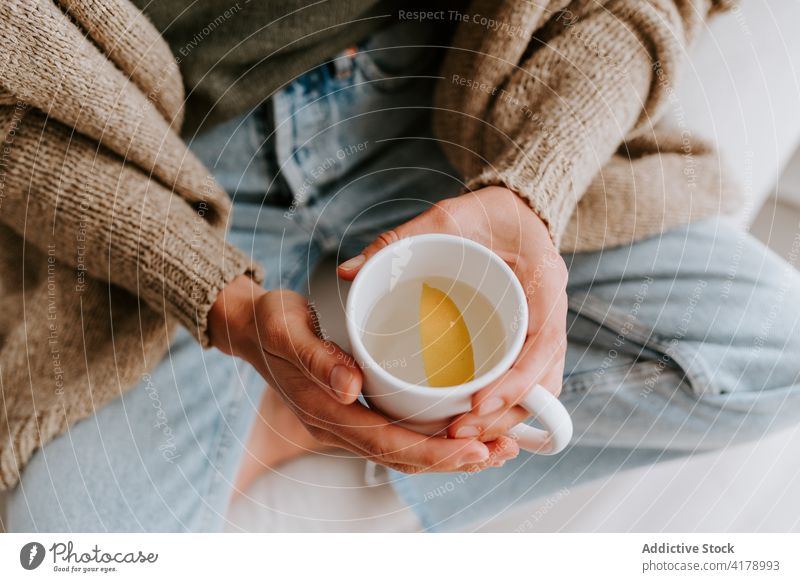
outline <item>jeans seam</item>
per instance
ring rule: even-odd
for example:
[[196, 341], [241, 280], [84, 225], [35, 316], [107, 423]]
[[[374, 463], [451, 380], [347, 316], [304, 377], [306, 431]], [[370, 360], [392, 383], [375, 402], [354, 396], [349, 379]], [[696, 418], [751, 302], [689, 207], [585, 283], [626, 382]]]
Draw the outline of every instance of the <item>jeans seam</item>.
[[[635, 319], [623, 316], [612, 304], [597, 297], [588, 292], [570, 293], [569, 300], [569, 308], [579, 316], [587, 318], [617, 334], [626, 326], [625, 339], [631, 339], [641, 346], [651, 349], [671, 359], [683, 374], [695, 395], [710, 394], [715, 394], [714, 386], [702, 362], [686, 353], [681, 340], [677, 340], [671, 350], [668, 346], [672, 340], [646, 328]], [[599, 308], [600, 303], [604, 309]]]
[[706, 368], [705, 364], [694, 355], [689, 353], [688, 349], [678, 339], [671, 350], [668, 346], [672, 340], [659, 335], [653, 332], [654, 341], [653, 339], [652, 346], [675, 362], [686, 378], [691, 386], [695, 395], [700, 396], [706, 394], [718, 394], [719, 391], [711, 380], [711, 377]]
[[294, 146], [293, 139], [295, 122], [295, 112], [292, 106], [293, 100], [287, 94], [286, 89], [282, 89], [273, 95], [271, 101], [273, 108], [273, 116], [275, 121], [274, 134], [275, 149], [278, 166], [277, 174], [282, 176], [292, 195], [293, 203], [298, 206], [306, 206], [307, 200], [297, 200], [298, 191], [303, 187], [304, 179], [301, 169], [294, 159]]
[[[568, 377], [563, 385], [562, 392], [566, 395], [581, 394], [593, 389], [608, 387], [612, 391], [620, 385], [611, 380], [600, 382], [594, 382], [588, 377], [583, 377], [593, 375], [597, 370], [591, 370], [572, 381]], [[634, 381], [645, 378], [652, 372], [652, 369], [657, 368], [658, 363], [648, 360], [637, 360], [628, 365], [622, 365], [613, 367], [626, 370], [622, 376], [617, 377], [618, 380]], [[606, 379], [616, 377], [614, 376], [605, 376]]]

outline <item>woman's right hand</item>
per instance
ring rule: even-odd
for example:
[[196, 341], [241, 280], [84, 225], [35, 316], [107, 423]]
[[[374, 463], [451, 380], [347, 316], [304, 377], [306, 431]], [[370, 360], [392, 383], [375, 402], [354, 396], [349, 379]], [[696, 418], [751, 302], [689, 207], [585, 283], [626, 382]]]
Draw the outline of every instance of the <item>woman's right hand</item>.
[[433, 471], [474, 471], [499, 465], [518, 454], [519, 450], [514, 438], [502, 437], [488, 444], [473, 438], [457, 439], [426, 436], [398, 426], [358, 402], [363, 376], [353, 359], [334, 343], [319, 337], [315, 331], [316, 319], [305, 298], [294, 292], [281, 289], [266, 291], [247, 277], [240, 276], [220, 292], [208, 316], [208, 327], [212, 345], [233, 356], [240, 357], [253, 365], [271, 386], [276, 389], [313, 436], [323, 444], [344, 448], [364, 457], [406, 473]]

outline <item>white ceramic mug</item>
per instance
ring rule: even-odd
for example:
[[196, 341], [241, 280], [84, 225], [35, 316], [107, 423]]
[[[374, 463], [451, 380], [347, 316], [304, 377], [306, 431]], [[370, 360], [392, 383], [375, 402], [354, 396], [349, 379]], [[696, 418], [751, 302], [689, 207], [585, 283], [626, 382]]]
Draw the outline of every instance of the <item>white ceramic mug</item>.
[[[470, 410], [472, 395], [498, 378], [511, 367], [521, 350], [526, 337], [528, 318], [527, 302], [522, 286], [508, 265], [496, 254], [479, 243], [457, 236], [441, 234], [426, 234], [407, 238], [386, 247], [371, 258], [361, 269], [350, 288], [346, 308], [347, 329], [353, 354], [364, 373], [363, 393], [370, 406], [403, 426], [424, 434], [436, 434], [445, 429], [454, 417]], [[444, 277], [462, 282], [481, 292], [495, 308], [506, 333], [506, 351], [501, 360], [485, 373], [467, 383], [452, 387], [432, 387], [411, 383], [398, 378], [379, 365], [365, 347], [363, 338], [366, 321], [376, 302], [401, 282], [426, 277]], [[511, 431], [523, 449], [540, 454], [550, 455], [558, 453], [566, 447], [572, 437], [572, 421], [564, 406], [544, 387], [536, 384], [520, 404], [543, 426], [544, 431], [522, 423]]]

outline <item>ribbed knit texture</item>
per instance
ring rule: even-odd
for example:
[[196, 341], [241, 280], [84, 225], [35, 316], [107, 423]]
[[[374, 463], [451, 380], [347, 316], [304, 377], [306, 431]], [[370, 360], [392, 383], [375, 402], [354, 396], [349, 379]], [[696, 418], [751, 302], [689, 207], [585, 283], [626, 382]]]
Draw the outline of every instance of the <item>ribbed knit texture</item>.
[[[3, 0], [0, 6], [0, 392], [0, 488], [13, 486], [33, 451], [140, 380], [161, 359], [176, 324], [184, 325], [207, 344], [206, 319], [217, 293], [238, 274], [246, 274], [261, 282], [260, 268], [224, 240], [230, 201], [179, 138], [183, 100], [182, 84], [173, 57], [155, 30], [127, 0]], [[533, 2], [478, 0], [468, 10], [519, 27], [516, 33], [492, 32], [472, 21], [460, 23], [438, 86], [434, 126], [449, 155], [472, 188], [498, 183], [518, 192], [547, 223], [554, 241], [566, 252], [628, 243], [684, 222], [731, 210], [738, 201], [711, 146], [656, 122], [668, 101], [687, 44], [702, 28], [705, 17], [728, 3], [710, 0], [630, 0]], [[472, 90], [461, 79], [490, 89]]]
[[[681, 221], [707, 216], [711, 210], [732, 213], [739, 200], [734, 188], [723, 192], [719, 158], [705, 147], [669, 161], [669, 168], [660, 167], [661, 157], [635, 156], [624, 148], [624, 141], [638, 135], [657, 145], [660, 138], [674, 140], [681, 132], [656, 129], [690, 41], [711, 11], [723, 9], [727, 3], [710, 0], [636, 0], [521, 2], [474, 1], [471, 13], [492, 14], [496, 21], [522, 25], [518, 34], [489, 34], [483, 25], [469, 21], [460, 25], [442, 70], [443, 81], [438, 85], [435, 127], [453, 164], [467, 177], [469, 189], [501, 184], [523, 196], [547, 224], [554, 242], [564, 251], [584, 250], [633, 242]], [[710, 191], [691, 187], [680, 165], [690, 165]], [[586, 210], [619, 212], [597, 222]], [[626, 179], [609, 182], [610, 174], [602, 171], [610, 159], [615, 178], [627, 173]], [[698, 194], [707, 200], [696, 203], [690, 216], [688, 198]], [[581, 199], [581, 214], [574, 212]]]
[[164, 41], [134, 7], [124, 0], [64, 0], [58, 5], [49, 0], [5, 0], [0, 6], [0, 222], [0, 263], [3, 267], [0, 328], [0, 487], [13, 486], [21, 468], [37, 448], [138, 381], [161, 359], [176, 322], [186, 327], [207, 345], [207, 314], [219, 291], [240, 273], [264, 280], [259, 267], [224, 239], [230, 200], [179, 138], [183, 86], [175, 63]]

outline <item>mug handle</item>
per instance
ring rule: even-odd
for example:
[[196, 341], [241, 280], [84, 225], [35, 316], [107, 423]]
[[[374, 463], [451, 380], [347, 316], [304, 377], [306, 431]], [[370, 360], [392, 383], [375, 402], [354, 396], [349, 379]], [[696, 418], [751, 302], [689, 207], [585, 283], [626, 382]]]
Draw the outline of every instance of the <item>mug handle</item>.
[[573, 431], [572, 421], [565, 407], [556, 397], [542, 386], [537, 384], [530, 391], [520, 404], [524, 408], [544, 426], [545, 431], [523, 423], [516, 426], [508, 433], [513, 437], [517, 438], [520, 448], [536, 454], [547, 455], [553, 455], [562, 451], [570, 442]]

